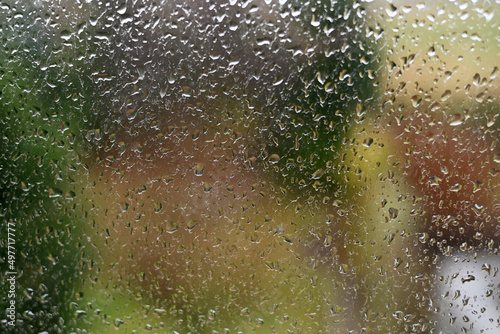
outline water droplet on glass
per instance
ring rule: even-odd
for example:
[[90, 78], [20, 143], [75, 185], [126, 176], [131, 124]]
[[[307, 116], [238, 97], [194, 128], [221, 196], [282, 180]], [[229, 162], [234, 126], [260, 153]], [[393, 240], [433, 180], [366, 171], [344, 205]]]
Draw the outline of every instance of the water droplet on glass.
[[63, 30], [60, 34], [61, 38], [62, 39], [66, 41], [70, 39], [72, 35], [71, 31], [67, 30]]
[[386, 13], [392, 18], [396, 16], [397, 14], [397, 7], [392, 4], [388, 4], [386, 7]]
[[205, 168], [205, 163], [196, 163], [195, 168], [195, 174], [196, 176], [200, 176], [203, 175]]
[[127, 8], [126, 4], [121, 5], [117, 10], [117, 13], [121, 15], [125, 14]]
[[428, 55], [432, 57], [436, 55], [436, 51], [434, 46], [432, 46], [428, 49], [427, 54]]
[[279, 162], [280, 158], [281, 157], [277, 154], [272, 154], [268, 159], [268, 161], [274, 164], [278, 162]]

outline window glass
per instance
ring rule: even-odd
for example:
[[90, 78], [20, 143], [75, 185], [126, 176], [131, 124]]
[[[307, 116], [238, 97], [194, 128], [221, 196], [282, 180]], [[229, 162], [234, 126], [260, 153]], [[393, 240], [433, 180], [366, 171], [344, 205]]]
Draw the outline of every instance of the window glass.
[[14, 333], [457, 333], [494, 333], [500, 329], [499, 259], [500, 228], [499, 67], [499, 5], [489, 2], [282, 0], [206, 0], [49, 1], [1, 1], [0, 22], [0, 194], [2, 307], [1, 332]]

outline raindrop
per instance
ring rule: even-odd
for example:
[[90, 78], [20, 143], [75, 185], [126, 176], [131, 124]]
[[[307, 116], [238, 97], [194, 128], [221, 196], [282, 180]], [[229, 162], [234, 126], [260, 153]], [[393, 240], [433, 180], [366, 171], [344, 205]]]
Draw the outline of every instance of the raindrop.
[[427, 54], [428, 55], [432, 57], [436, 55], [436, 51], [434, 46], [432, 46], [428, 49]]
[[72, 35], [72, 33], [68, 30], [64, 30], [60, 33], [61, 39], [62, 39], [66, 41], [70, 39]]
[[321, 168], [317, 170], [316, 170], [311, 177], [311, 178], [315, 180], [319, 179], [323, 176], [324, 172], [322, 168]]
[[419, 96], [416, 95], [412, 96], [411, 100], [413, 107], [418, 107], [422, 101], [422, 98]]
[[362, 144], [364, 145], [362, 146], [369, 147], [373, 144], [374, 141], [373, 138], [367, 138], [365, 139], [364, 139]]
[[195, 167], [195, 171], [194, 172], [196, 176], [200, 176], [203, 175], [203, 174], [205, 170], [205, 164], [203, 163], [196, 163]]
[[279, 162], [280, 158], [281, 157], [277, 154], [272, 154], [268, 159], [269, 162], [275, 164]]
[[172, 72], [170, 72], [168, 76], [167, 80], [169, 84], [174, 84], [176, 80], [175, 74]]
[[122, 4], [117, 10], [117, 13], [121, 15], [125, 14], [126, 10], [127, 9], [126, 4]]
[[466, 283], [468, 282], [475, 281], [475, 276], [474, 276], [470, 274], [467, 275], [461, 279], [462, 283]]
[[390, 17], [392, 18], [396, 16], [398, 11], [397, 7], [392, 4], [388, 4], [386, 7], [386, 11], [389, 16]]

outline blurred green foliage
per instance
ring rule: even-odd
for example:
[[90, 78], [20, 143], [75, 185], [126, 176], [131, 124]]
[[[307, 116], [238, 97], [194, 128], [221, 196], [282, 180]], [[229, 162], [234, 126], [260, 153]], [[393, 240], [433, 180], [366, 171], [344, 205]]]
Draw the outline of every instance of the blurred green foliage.
[[[0, 54], [0, 212], [2, 243], [7, 241], [7, 222], [14, 222], [17, 278], [17, 323], [15, 328], [2, 326], [4, 331], [12, 330], [25, 333], [36, 333], [47, 331], [51, 333], [64, 332], [66, 319], [71, 319], [70, 301], [73, 296], [73, 287], [78, 274], [82, 249], [80, 241], [83, 236], [79, 233], [83, 215], [75, 210], [76, 187], [73, 180], [82, 167], [81, 160], [85, 153], [83, 142], [89, 123], [85, 121], [92, 104], [92, 88], [90, 76], [85, 71], [84, 60], [73, 59], [83, 47], [75, 44], [65, 44], [42, 24], [46, 18], [28, 5], [8, 8], [1, 14], [2, 26], [0, 30], [1, 47]], [[1, 291], [1, 305], [9, 303], [5, 291]], [[1, 256], [6, 257], [7, 247], [1, 246]]]
[[[267, 164], [278, 184], [296, 194], [306, 197], [317, 194], [333, 196], [342, 191], [342, 179], [338, 170], [342, 156], [342, 147], [346, 142], [349, 129], [351, 125], [362, 121], [375, 91], [373, 72], [378, 66], [374, 51], [374, 46], [366, 37], [366, 25], [363, 6], [353, 6], [352, 1], [342, 1], [336, 2], [322, 1], [318, 3], [308, 3], [307, 7], [296, 6], [302, 12], [299, 16], [301, 22], [314, 44], [307, 46], [304, 54], [297, 56], [295, 79], [286, 90], [286, 95], [276, 97], [278, 102], [270, 107], [272, 115], [266, 136]], [[314, 53], [307, 54], [307, 47], [313, 47]]]

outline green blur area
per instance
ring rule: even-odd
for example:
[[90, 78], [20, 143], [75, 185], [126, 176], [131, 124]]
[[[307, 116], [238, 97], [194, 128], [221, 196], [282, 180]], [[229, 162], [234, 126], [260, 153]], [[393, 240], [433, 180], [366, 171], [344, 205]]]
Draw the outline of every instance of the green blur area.
[[[2, 332], [31, 333], [48, 332], [53, 333], [64, 332], [66, 318], [71, 320], [72, 312], [70, 301], [74, 296], [73, 290], [83, 266], [82, 258], [84, 254], [80, 227], [85, 215], [78, 211], [75, 199], [79, 190], [73, 183], [84, 170], [81, 162], [86, 153], [82, 143], [89, 123], [88, 113], [91, 108], [91, 92], [90, 77], [85, 71], [85, 59], [75, 59], [82, 46], [63, 42], [44, 27], [45, 17], [29, 6], [20, 4], [17, 8], [3, 5], [5, 10], [1, 15], [3, 25], [0, 34], [2, 45], [0, 52], [0, 183], [1, 256], [5, 258], [7, 254], [7, 224], [14, 228], [16, 285], [16, 324], [14, 328], [1, 323]], [[6, 289], [0, 293], [2, 309], [10, 300], [6, 295]], [[5, 261], [2, 266], [3, 273], [7, 269]]]
[[380, 65], [374, 49], [376, 45], [366, 37], [365, 8], [353, 5], [350, 1], [340, 1], [333, 4], [328, 1], [321, 1], [316, 4], [310, 4], [309, 10], [303, 10], [299, 17], [304, 30], [308, 31], [314, 38], [314, 52], [309, 55], [306, 47], [304, 61], [297, 65], [297, 75], [296, 82], [286, 89], [287, 97], [277, 104], [278, 108], [270, 108], [272, 112], [266, 144], [266, 165], [275, 183], [289, 191], [292, 196], [311, 197], [321, 201], [324, 196], [337, 197], [347, 193], [339, 162], [349, 142], [350, 128], [354, 125], [362, 123], [368, 113], [376, 107], [378, 83], [374, 76]]

